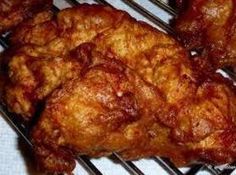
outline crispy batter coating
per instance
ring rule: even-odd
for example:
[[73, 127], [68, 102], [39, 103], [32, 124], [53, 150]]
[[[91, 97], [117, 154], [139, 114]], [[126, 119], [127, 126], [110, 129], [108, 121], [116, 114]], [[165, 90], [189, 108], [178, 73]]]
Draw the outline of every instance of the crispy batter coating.
[[[54, 91], [47, 101], [45, 109], [42, 114], [40, 120], [32, 132], [32, 136], [36, 151], [36, 157], [41, 168], [50, 172], [70, 172], [74, 167], [73, 158], [79, 154], [86, 154], [94, 157], [108, 155], [115, 151], [127, 159], [134, 159], [156, 155], [170, 157], [176, 164], [185, 164], [190, 161], [197, 160], [207, 161], [217, 163], [232, 162], [235, 158], [236, 154], [235, 149], [235, 143], [234, 116], [236, 116], [236, 96], [232, 90], [223, 79], [217, 77], [206, 80], [198, 86], [194, 97], [188, 95], [188, 99], [177, 101], [181, 104], [174, 106], [166, 101], [158, 87], [143, 80], [141, 76], [135, 71], [126, 66], [108, 53], [104, 55], [92, 49], [91, 45], [81, 45], [76, 51], [78, 58], [84, 60], [89, 59], [90, 64], [83, 69], [81, 76], [67, 82], [60, 88]], [[225, 142], [225, 137], [229, 132], [230, 134]]]
[[26, 19], [33, 16], [32, 15], [37, 13], [46, 9], [49, 9], [52, 5], [52, 0], [23, 0], [25, 1], [19, 0], [1, 0], [0, 3], [0, 33], [3, 33], [9, 30], [10, 30], [20, 23], [25, 19]]
[[59, 86], [65, 81], [79, 74], [80, 69], [80, 65], [78, 61], [70, 59], [71, 58], [54, 57], [34, 56], [26, 55], [23, 53], [18, 53], [13, 56], [8, 66], [8, 73], [9, 77], [4, 89], [5, 102], [10, 110], [11, 111], [21, 115], [25, 120], [30, 120], [35, 113], [37, 105], [49, 94], [55, 89]]
[[[50, 20], [53, 18], [53, 12], [49, 11], [44, 11], [35, 15], [33, 19], [29, 19], [23, 23], [20, 24], [17, 28], [11, 35], [10, 42], [11, 40], [11, 44], [17, 45], [21, 45], [25, 43], [30, 44], [41, 45], [45, 44], [55, 38], [58, 34], [57, 24], [53, 21]], [[33, 38], [31, 37], [34, 36]]]
[[[232, 84], [217, 74], [208, 75], [200, 71], [206, 63], [199, 63], [200, 67], [193, 67], [186, 51], [172, 38], [162, 33], [143, 22], [137, 21], [124, 12], [108, 7], [87, 4], [63, 10], [54, 19], [49, 15], [41, 14], [40, 20], [34, 19], [21, 25], [12, 40], [14, 44], [21, 43], [22, 47], [8, 59], [8, 77], [10, 81], [5, 84], [18, 92], [22, 86], [24, 92], [28, 92], [25, 85], [35, 84], [31, 94], [37, 97], [38, 88], [42, 94], [38, 100], [43, 101], [47, 98], [45, 106], [38, 122], [32, 132], [32, 140], [35, 146], [35, 155], [40, 167], [45, 171], [54, 172], [71, 172], [75, 165], [74, 158], [76, 154], [87, 154], [91, 156], [102, 156], [117, 152], [127, 159], [134, 159], [156, 155], [169, 157], [177, 164], [182, 165], [194, 161], [202, 161], [218, 163], [231, 162], [236, 159], [235, 142], [236, 93]], [[44, 77], [54, 77], [56, 81], [42, 81], [46, 83], [35, 83], [39, 73]], [[21, 98], [21, 91], [12, 95], [12, 90], [5, 93], [6, 101], [13, 98]], [[14, 100], [8, 103], [8, 107], [13, 111], [18, 112], [13, 108]], [[43, 33], [47, 31], [53, 27], [48, 37]], [[17, 102], [24, 106], [21, 102], [28, 98], [23, 95], [23, 99]], [[35, 66], [31, 65], [32, 60], [38, 62]], [[61, 59], [59, 66], [56, 65], [59, 58]], [[54, 67], [56, 71], [43, 72], [45, 70], [54, 70]], [[34, 74], [34, 67], [39, 71]], [[202, 61], [196, 60], [193, 65]], [[20, 110], [19, 115], [25, 115]], [[31, 64], [26, 64], [29, 59]], [[70, 65], [67, 70], [65, 65]], [[31, 112], [28, 116], [33, 117]], [[33, 104], [37, 107], [37, 103]]]
[[[76, 76], [80, 71], [80, 65], [78, 61], [70, 60], [69, 51], [84, 42], [89, 41], [99, 33], [114, 25], [117, 20], [117, 16], [122, 16], [123, 12], [117, 12], [116, 16], [112, 13], [111, 9], [104, 10], [100, 10], [92, 6], [86, 6], [85, 10], [81, 7], [61, 12], [57, 17], [57, 21], [53, 20], [53, 15], [49, 12], [45, 12], [39, 13], [36, 17], [21, 24], [13, 34], [11, 40], [14, 47], [7, 52], [5, 57], [8, 77], [6, 81], [4, 98], [9, 110], [23, 116], [25, 120], [30, 120], [34, 114], [36, 105], [47, 96], [66, 79]], [[64, 20], [64, 13], [70, 13], [66, 16], [73, 14], [78, 13], [77, 17], [85, 23], [91, 24], [91, 26], [83, 27], [82, 25], [78, 26], [78, 30], [66, 28], [72, 25], [68, 23], [72, 21]], [[90, 17], [83, 16], [81, 15], [87, 13]], [[19, 46], [23, 46], [15, 51], [14, 49]], [[73, 34], [74, 30], [78, 33]], [[90, 19], [92, 15], [94, 18]], [[100, 7], [105, 9], [105, 7]]]
[[[104, 59], [102, 54], [91, 50], [91, 45], [84, 45], [77, 49], [77, 53], [84, 52], [78, 56], [83, 55], [84, 59], [90, 59], [90, 65], [84, 69], [82, 75], [66, 83], [59, 89], [53, 92], [46, 104], [46, 107], [41, 117], [39, 122], [33, 132], [33, 140], [37, 150], [55, 150], [46, 161], [48, 155], [44, 155], [44, 151], [36, 151], [41, 167], [50, 171], [55, 171], [55, 167], [70, 172], [74, 164], [69, 164], [65, 157], [60, 156], [60, 150], [67, 147], [72, 149], [74, 153], [85, 154], [92, 156], [99, 156], [108, 155], [115, 151], [128, 153], [134, 149], [138, 149], [135, 156], [137, 157], [144, 156], [149, 156], [153, 151], [162, 153], [165, 151], [161, 146], [157, 147], [149, 142], [157, 141], [154, 131], [156, 120], [156, 115], [161, 115], [161, 106], [165, 104], [160, 93], [156, 87], [146, 82], [134, 71], [127, 67], [122, 63], [113, 58], [105, 57]], [[162, 138], [167, 142], [171, 143], [168, 138]], [[72, 162], [73, 160], [73, 154], [69, 153]], [[166, 135], [164, 135], [157, 138], [160, 139]], [[47, 136], [42, 139], [42, 135]], [[64, 166], [60, 167], [63, 162]], [[166, 129], [164, 128], [157, 132]]]
[[[179, 89], [179, 86], [187, 87], [192, 85], [189, 83], [194, 80], [191, 70], [189, 61], [185, 58], [187, 54], [182, 48], [178, 46], [174, 40], [143, 23], [138, 23], [124, 12], [118, 11], [114, 11], [107, 7], [83, 5], [76, 8], [64, 10], [57, 15], [57, 20], [48, 20], [53, 17], [50, 14], [42, 13], [32, 20], [23, 24], [19, 27], [18, 32], [13, 35], [12, 41], [16, 45], [20, 44], [27, 45], [20, 49], [24, 56], [35, 57], [62, 57], [77, 46], [82, 43], [90, 41], [96, 43], [98, 51], [107, 52], [119, 57], [123, 62], [134, 69], [143, 76], [145, 80], [158, 86], [166, 97], [169, 103], [174, 103], [192, 93], [194, 88], [187, 88]], [[11, 100], [11, 98], [15, 99], [16, 94], [12, 92], [6, 93], [6, 100], [9, 107], [12, 111], [22, 115], [32, 116], [32, 112], [27, 112], [31, 107], [22, 107], [26, 104], [20, 104], [23, 100], [17, 100], [22, 108], [27, 108], [27, 110], [22, 112], [14, 109], [15, 100]], [[23, 74], [24, 72], [14, 68], [9, 68], [9, 79], [16, 79], [17, 74]], [[20, 61], [14, 55], [10, 60], [8, 67], [15, 64], [13, 60]], [[20, 79], [14, 82], [21, 87]], [[169, 61], [168, 57], [174, 57], [178, 59]], [[54, 31], [48, 35], [43, 35], [49, 31]], [[11, 70], [16, 70], [16, 73], [11, 72]], [[158, 75], [163, 73], [163, 77]], [[54, 25], [46, 25], [44, 24], [54, 24]], [[35, 86], [41, 86], [40, 83]], [[140, 45], [134, 44], [135, 43], [140, 43]], [[133, 59], [137, 57], [141, 59]], [[54, 30], [50, 29], [53, 26]]]
[[177, 19], [175, 23], [175, 28], [181, 40], [188, 49], [204, 50], [201, 52], [210, 59], [212, 63], [216, 68], [220, 68], [224, 66], [235, 66], [236, 64], [236, 0], [192, 0], [188, 1], [182, 1], [178, 3], [184, 7], [180, 15]]

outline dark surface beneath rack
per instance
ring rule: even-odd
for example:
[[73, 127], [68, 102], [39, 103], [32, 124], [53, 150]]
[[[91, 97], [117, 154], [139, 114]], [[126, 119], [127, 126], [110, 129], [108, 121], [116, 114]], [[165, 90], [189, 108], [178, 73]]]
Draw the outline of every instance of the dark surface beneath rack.
[[[165, 170], [167, 174], [174, 175], [193, 175], [197, 174], [203, 170], [204, 170], [213, 175], [232, 175], [234, 170], [235, 169], [226, 169], [222, 171], [219, 170], [213, 166], [209, 166], [201, 164], [192, 165], [189, 170], [185, 173], [181, 172], [172, 162], [165, 158], [157, 157], [150, 158], [156, 161], [155, 162]], [[157, 16], [152, 13], [147, 9], [136, 2], [132, 0], [119, 0], [122, 1], [141, 14], [156, 25], [161, 28], [169, 34], [174, 35], [174, 31], [169, 24], [162, 20]], [[31, 148], [33, 146], [28, 138], [28, 131], [26, 126], [16, 119], [18, 117], [14, 117], [14, 114], [8, 112], [5, 107], [1, 105], [0, 107], [0, 111], [6, 120], [26, 142]], [[115, 159], [115, 162], [120, 163], [130, 174], [137, 175], [145, 175], [132, 161], [126, 161], [121, 158], [117, 153], [113, 153], [112, 158]], [[88, 172], [89, 174], [98, 175], [102, 175], [102, 173], [92, 162], [89, 157], [85, 156], [78, 156], [77, 160]], [[175, 8], [171, 7], [167, 4], [160, 0], [148, 0], [152, 3], [165, 11], [171, 15], [176, 16], [178, 12]], [[0, 44], [4, 49], [8, 49], [8, 39], [1, 35], [0, 40]], [[65, 0], [72, 6], [78, 5], [80, 4], [79, 0]], [[113, 6], [104, 0], [96, 0], [95, 2], [106, 5]], [[52, 9], [53, 13], [57, 13], [60, 9], [54, 5]], [[157, 171], [153, 174], [159, 174]]]

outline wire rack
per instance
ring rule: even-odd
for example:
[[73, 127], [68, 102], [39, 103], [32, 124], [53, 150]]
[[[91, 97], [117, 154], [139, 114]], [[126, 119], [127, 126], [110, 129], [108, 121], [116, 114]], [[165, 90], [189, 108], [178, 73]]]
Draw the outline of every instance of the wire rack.
[[[149, 158], [154, 160], [156, 164], [162, 168], [167, 174], [174, 175], [194, 175], [200, 173], [204, 171], [211, 175], [234, 175], [233, 171], [236, 169], [230, 168], [231, 169], [220, 170], [212, 166], [201, 164], [197, 164], [190, 166], [186, 172], [183, 172], [174, 165], [170, 160], [166, 158], [156, 157]], [[151, 22], [155, 25], [171, 35], [175, 35], [175, 33], [168, 23], [163, 20], [143, 6], [133, 0], [117, 0], [122, 1], [134, 10], [142, 15]], [[28, 137], [28, 127], [21, 122], [16, 119], [18, 118], [13, 116], [15, 115], [9, 112], [8, 112], [4, 105], [0, 105], [0, 111], [5, 119], [16, 131], [25, 141], [29, 146], [29, 148], [33, 146]], [[132, 161], [126, 161], [121, 158], [118, 153], [113, 153], [112, 159], [115, 159], [115, 162], [121, 164], [124, 169], [128, 172], [133, 175], [144, 175], [144, 172], [139, 169]], [[102, 175], [103, 173], [94, 164], [89, 157], [85, 156], [78, 156], [77, 160], [89, 174], [96, 175]], [[148, 1], [157, 7], [161, 9], [173, 17], [177, 16], [178, 10], [170, 6], [166, 2], [159, 0], [145, 0]], [[5, 49], [9, 48], [7, 37], [4, 35], [0, 37], [0, 45]], [[84, 2], [79, 1], [75, 0], [65, 0], [70, 6], [74, 6]], [[105, 5], [114, 6], [105, 0], [96, 0], [95, 3], [103, 4]], [[56, 13], [60, 10], [55, 4], [52, 9], [53, 12]], [[160, 174], [159, 172], [155, 172], [152, 174]]]

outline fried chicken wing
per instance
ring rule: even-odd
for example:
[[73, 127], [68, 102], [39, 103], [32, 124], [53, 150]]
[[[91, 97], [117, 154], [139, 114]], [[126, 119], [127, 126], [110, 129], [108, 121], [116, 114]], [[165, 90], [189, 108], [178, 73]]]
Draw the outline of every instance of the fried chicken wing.
[[188, 49], [203, 50], [203, 54], [208, 57], [216, 68], [220, 68], [226, 66], [235, 66], [236, 62], [236, 4], [235, 0], [193, 0], [189, 1], [181, 1], [179, 4], [188, 8], [181, 8], [183, 9], [179, 16], [175, 22], [175, 28], [180, 38], [183, 43]]
[[[31, 94], [36, 100], [46, 102], [38, 120], [32, 131], [32, 138], [35, 148], [36, 159], [39, 165], [44, 171], [55, 172], [71, 172], [75, 165], [74, 159], [77, 154], [87, 154], [91, 156], [102, 156], [117, 152], [126, 159], [134, 159], [155, 155], [168, 157], [180, 166], [193, 161], [201, 161], [219, 163], [231, 162], [236, 159], [235, 144], [235, 133], [236, 99], [235, 88], [232, 83], [212, 71], [212, 76], [200, 70], [209, 66], [207, 62], [189, 59], [187, 51], [171, 37], [144, 23], [136, 20], [124, 12], [113, 8], [104, 6], [83, 4], [77, 7], [65, 9], [58, 13], [55, 19], [44, 13], [20, 25], [17, 32], [12, 37], [12, 45], [23, 45], [18, 52], [8, 55], [7, 64], [9, 68], [5, 87], [10, 86], [13, 90], [6, 91], [4, 97], [9, 109], [16, 113], [18, 108], [14, 109], [15, 99], [20, 99], [18, 103], [24, 102], [24, 99], [34, 103], [33, 107], [37, 108], [38, 104], [21, 93], [13, 93], [18, 91], [28, 92], [29, 87], [33, 83]], [[47, 38], [44, 33], [53, 28]], [[37, 81], [40, 77], [45, 77], [45, 81]], [[24, 115], [25, 111], [19, 111], [19, 115]], [[33, 113], [29, 113], [28, 118], [33, 117]], [[56, 61], [60, 59], [60, 64]]]
[[0, 3], [0, 33], [3, 33], [13, 28], [25, 19], [31, 17], [32, 17], [33, 14], [37, 13], [46, 9], [49, 9], [52, 5], [52, 0], [23, 0], [25, 1], [19, 0], [1, 0]]

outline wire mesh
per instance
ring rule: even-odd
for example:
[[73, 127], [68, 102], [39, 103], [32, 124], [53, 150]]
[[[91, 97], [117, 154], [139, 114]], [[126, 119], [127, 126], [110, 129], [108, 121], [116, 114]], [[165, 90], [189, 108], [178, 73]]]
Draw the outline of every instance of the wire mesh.
[[[121, 0], [125, 3], [141, 14], [168, 33], [173, 35], [175, 34], [174, 30], [170, 26], [170, 25], [152, 13], [150, 11], [133, 0]], [[28, 137], [28, 131], [26, 126], [19, 121], [15, 119], [14, 114], [8, 112], [4, 106], [0, 104], [0, 111], [8, 122], [17, 132], [29, 145], [31, 147], [33, 146]], [[222, 171], [215, 169], [211, 166], [206, 166], [202, 164], [198, 164], [191, 167], [185, 174], [186, 175], [193, 175], [198, 173], [202, 170], [206, 169], [210, 174], [215, 175], [230, 175], [235, 169], [226, 169]], [[185, 175], [170, 161], [165, 158], [157, 157], [152, 158], [168, 173], [171, 175]], [[114, 158], [118, 160], [131, 174], [136, 175], [145, 175], [132, 161], [124, 161], [120, 155], [116, 153], [113, 153]], [[102, 175], [102, 172], [91, 162], [89, 157], [85, 156], [78, 156], [78, 160], [90, 174], [97, 175]], [[148, 0], [151, 2], [172, 15], [175, 16], [178, 14], [178, 11], [170, 6], [164, 2], [159, 0]], [[4, 49], [8, 49], [8, 40], [4, 36], [0, 36], [0, 44]], [[76, 0], [66, 0], [69, 4], [74, 5], [79, 5], [80, 3]], [[96, 2], [102, 4], [106, 5], [113, 6], [105, 0], [96, 0]], [[52, 9], [53, 13], [57, 13], [60, 9], [54, 5]], [[229, 74], [233, 73], [227, 69], [224, 70]], [[235, 74], [232, 75], [235, 76]]]

